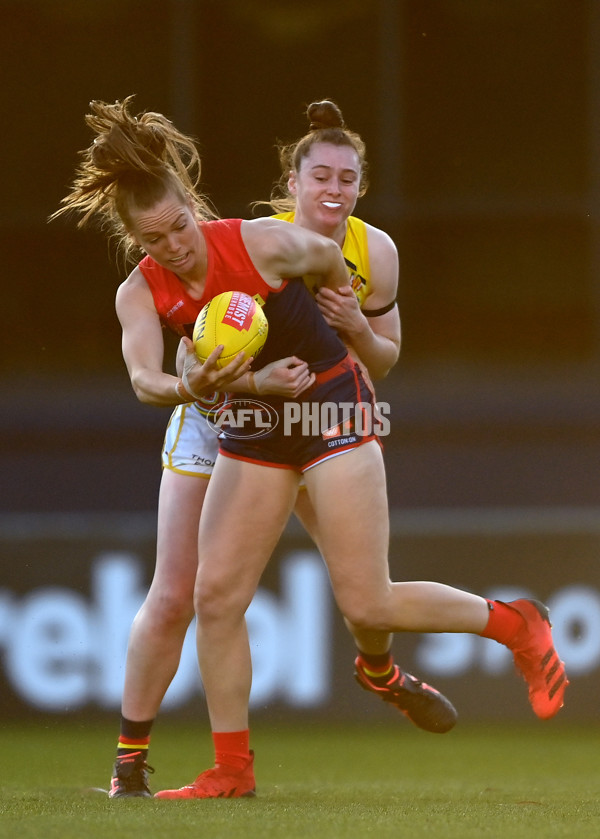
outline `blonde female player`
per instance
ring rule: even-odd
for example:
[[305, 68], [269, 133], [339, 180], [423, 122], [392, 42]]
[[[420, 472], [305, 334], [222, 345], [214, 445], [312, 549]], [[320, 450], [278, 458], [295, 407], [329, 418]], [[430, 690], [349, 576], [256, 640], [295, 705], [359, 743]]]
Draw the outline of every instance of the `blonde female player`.
[[[213, 734], [216, 764], [183, 788], [159, 791], [160, 799], [197, 799], [255, 795], [254, 754], [249, 747], [248, 704], [251, 682], [251, 663], [244, 617], [265, 566], [296, 501], [301, 474], [305, 479], [312, 517], [312, 529], [327, 565], [336, 601], [358, 641], [389, 663], [389, 635], [395, 631], [468, 632], [494, 639], [512, 650], [515, 663], [528, 683], [530, 704], [538, 717], [548, 719], [561, 709], [568, 678], [553, 645], [547, 608], [531, 599], [499, 603], [434, 582], [390, 582], [387, 557], [389, 526], [381, 448], [375, 440], [341, 431], [334, 441], [293, 428], [289, 437], [283, 432], [283, 421], [271, 435], [257, 439], [223, 438], [200, 524], [200, 554], [195, 590], [198, 655]], [[314, 168], [318, 178], [341, 169], [348, 179], [362, 175], [360, 153], [350, 154], [351, 167], [318, 156], [341, 143], [326, 141], [315, 124], [314, 159], [311, 150], [289, 170], [289, 186], [296, 199], [296, 211], [305, 225], [330, 236], [350, 232], [343, 222], [343, 208], [332, 225], [336, 212], [345, 206], [339, 183], [328, 196], [302, 177]], [[381, 332], [366, 329], [347, 285], [324, 282], [317, 296], [325, 321], [335, 326], [373, 372], [384, 373], [397, 357], [399, 338], [391, 318], [381, 322]], [[358, 367], [348, 368], [348, 358], [318, 371], [315, 383], [295, 401], [320, 405], [338, 400], [339, 405], [368, 398]], [[276, 356], [291, 350], [305, 358], [304, 328], [292, 335], [287, 327], [279, 351], [271, 344]], [[384, 694], [385, 685], [364, 673], [364, 665], [359, 656], [356, 673], [363, 686]], [[246, 240], [247, 252], [257, 271], [255, 281], [259, 288], [265, 276], [262, 257]], [[396, 312], [390, 300], [376, 305], [375, 318]], [[286, 415], [286, 401], [266, 398], [283, 419]], [[322, 353], [323, 325], [315, 323], [314, 342]], [[340, 486], [346, 498], [360, 501], [350, 505], [340, 500]], [[388, 267], [395, 261], [388, 248]], [[277, 312], [285, 323], [287, 312]]]
[[[273, 208], [286, 211], [274, 217], [298, 224], [334, 240], [342, 249], [349, 275], [349, 283], [336, 293], [326, 287], [316, 291], [316, 297], [327, 322], [340, 333], [358, 361], [364, 364], [372, 378], [383, 377], [398, 359], [400, 340], [400, 322], [396, 300], [398, 276], [398, 259], [395, 245], [386, 233], [351, 216], [358, 198], [366, 192], [366, 148], [359, 135], [346, 129], [340, 110], [333, 102], [325, 101], [310, 105], [307, 112], [310, 125], [309, 133], [293, 144], [279, 149], [283, 173], [276, 194], [270, 203]], [[359, 650], [355, 673], [360, 684], [397, 708], [419, 727], [437, 733], [445, 733], [454, 726], [457, 716], [454, 706], [438, 691], [400, 669], [394, 662], [390, 653], [391, 637], [389, 633], [373, 633], [350, 626]], [[175, 410], [169, 426], [164, 450], [165, 468], [193, 468], [193, 464], [181, 459], [189, 449], [189, 440], [202, 439], [202, 423], [196, 406], [181, 406]], [[294, 510], [318, 545], [318, 533], [313, 511], [306, 492], [300, 492]], [[260, 392], [265, 392], [259, 381], [255, 380]]]
[[[183, 370], [188, 389], [200, 397], [194, 400], [186, 391], [182, 380], [162, 372], [163, 358], [162, 328], [157, 328], [157, 321], [179, 335], [189, 335], [201, 303], [192, 284], [203, 255], [194, 228], [178, 221], [169, 237], [155, 237], [144, 246], [147, 254], [118, 291], [117, 310], [123, 329], [123, 351], [135, 391], [142, 401], [162, 405], [178, 401], [169, 421], [162, 453], [163, 470], [158, 507], [156, 566], [150, 590], [134, 621], [129, 638], [122, 704], [121, 725], [110, 797], [149, 795], [145, 773], [151, 730], [165, 694], [178, 667], [184, 638], [193, 614], [193, 589], [197, 560], [197, 531], [203, 500], [218, 451], [217, 433], [209, 421], [222, 400], [219, 387], [237, 387], [231, 381], [248, 368], [239, 361], [220, 372], [212, 363], [193, 368], [191, 381]], [[153, 144], [163, 143], [166, 159], [181, 181], [181, 193], [190, 197], [194, 214], [199, 219], [214, 218], [214, 214], [191, 180], [200, 173], [195, 146], [158, 114], [130, 115], [129, 101], [112, 106], [95, 103], [88, 122], [98, 132], [86, 173], [87, 215], [99, 213], [107, 218], [130, 256], [137, 256], [136, 239], [127, 233], [120, 216], [110, 172], [100, 174], [108, 159], [128, 161], [129, 171], [122, 172], [121, 183], [140, 179], [148, 162], [154, 166]], [[414, 680], [401, 694], [412, 707], [411, 718], [417, 725], [436, 731], [449, 730], [456, 716], [453, 707], [437, 692]], [[273, 392], [294, 397], [315, 380], [305, 363], [294, 357], [269, 364], [253, 376], [253, 387], [261, 393]], [[99, 200], [94, 191], [106, 179], [109, 197]], [[201, 254], [196, 260], [182, 259], [182, 251]], [[99, 171], [91, 173], [91, 159]], [[164, 383], [166, 394], [157, 392]]]
[[[145, 769], [152, 724], [178, 667], [185, 634], [194, 615], [193, 592], [198, 553], [198, 523], [207, 486], [218, 451], [217, 431], [211, 427], [210, 417], [222, 400], [221, 390], [235, 387], [234, 380], [242, 376], [242, 389], [249, 389], [244, 374], [250, 369], [242, 354], [220, 371], [215, 365], [218, 351], [203, 365], [194, 363], [194, 355], [188, 352], [182, 378], [163, 371], [164, 327], [179, 336], [190, 336], [197, 315], [205, 300], [206, 247], [198, 224], [215, 218], [214, 212], [197, 188], [201, 167], [195, 145], [160, 114], [130, 114], [132, 97], [114, 105], [94, 101], [87, 119], [96, 139], [88, 151], [72, 192], [56, 215], [72, 210], [83, 214], [80, 225], [99, 217], [118, 238], [127, 260], [141, 260], [117, 291], [116, 308], [122, 327], [122, 350], [135, 393], [142, 402], [159, 406], [176, 405], [168, 425], [162, 453], [163, 468], [158, 504], [156, 565], [150, 589], [133, 623], [129, 637], [117, 757], [110, 796], [148, 796]], [[314, 381], [306, 363], [293, 356], [268, 365], [252, 376], [253, 388], [294, 397]], [[130, 202], [152, 207], [169, 195], [170, 200], [151, 221], [155, 229], [132, 229]]]

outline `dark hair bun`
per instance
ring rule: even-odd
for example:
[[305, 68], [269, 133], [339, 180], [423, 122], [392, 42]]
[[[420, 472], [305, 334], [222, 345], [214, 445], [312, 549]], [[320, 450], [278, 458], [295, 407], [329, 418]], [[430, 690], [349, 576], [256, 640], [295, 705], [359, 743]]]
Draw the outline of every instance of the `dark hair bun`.
[[310, 131], [333, 128], [344, 128], [345, 126], [342, 113], [338, 106], [330, 100], [323, 100], [323, 101], [312, 103], [307, 110], [307, 115], [309, 122]]

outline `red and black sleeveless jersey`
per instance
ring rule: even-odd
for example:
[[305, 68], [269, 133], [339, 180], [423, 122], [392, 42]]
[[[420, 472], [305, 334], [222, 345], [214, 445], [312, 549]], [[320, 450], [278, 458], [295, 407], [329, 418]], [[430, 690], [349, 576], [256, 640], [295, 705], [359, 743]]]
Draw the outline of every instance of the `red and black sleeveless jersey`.
[[226, 219], [200, 223], [207, 249], [208, 264], [204, 292], [200, 300], [192, 299], [175, 273], [161, 266], [148, 255], [138, 265], [150, 288], [157, 312], [164, 326], [177, 334], [191, 336], [197, 315], [208, 301], [221, 292], [233, 290], [242, 291], [254, 297], [263, 307], [269, 323], [267, 343], [253, 365], [253, 369], [257, 370], [274, 360], [294, 355], [307, 362], [311, 371], [320, 372], [339, 362], [348, 351], [335, 332], [325, 321], [316, 303], [301, 279], [284, 280], [279, 290], [272, 289], [264, 280], [253, 265], [242, 239], [240, 219]]

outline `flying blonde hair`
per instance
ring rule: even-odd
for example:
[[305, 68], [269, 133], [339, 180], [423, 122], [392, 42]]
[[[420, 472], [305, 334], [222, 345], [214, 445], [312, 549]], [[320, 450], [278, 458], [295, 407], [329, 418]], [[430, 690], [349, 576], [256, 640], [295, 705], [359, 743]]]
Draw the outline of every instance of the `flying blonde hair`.
[[199, 189], [201, 162], [194, 140], [181, 132], [163, 114], [147, 111], [133, 116], [130, 111], [134, 95], [111, 104], [96, 100], [92, 101], [85, 122], [96, 135], [88, 148], [80, 152], [81, 161], [70, 191], [61, 202], [61, 207], [50, 216], [50, 220], [68, 213], [79, 214], [78, 227], [84, 227], [94, 220], [115, 241], [126, 262], [139, 260], [141, 252], [130, 235], [132, 227], [131, 210], [147, 210], [170, 193], [192, 206], [199, 221], [219, 218], [210, 202]]

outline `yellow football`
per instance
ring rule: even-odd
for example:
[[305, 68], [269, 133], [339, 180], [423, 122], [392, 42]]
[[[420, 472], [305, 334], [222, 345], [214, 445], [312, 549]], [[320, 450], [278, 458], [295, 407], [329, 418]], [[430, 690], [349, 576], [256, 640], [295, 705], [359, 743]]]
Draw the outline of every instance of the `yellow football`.
[[262, 349], [268, 334], [268, 322], [261, 306], [248, 294], [238, 291], [228, 291], [217, 295], [208, 302], [199, 313], [194, 326], [193, 339], [196, 356], [203, 363], [218, 345], [225, 346], [217, 362], [217, 367], [222, 368], [237, 356], [243, 350], [247, 358], [251, 356], [256, 357]]

